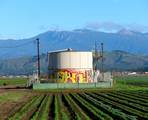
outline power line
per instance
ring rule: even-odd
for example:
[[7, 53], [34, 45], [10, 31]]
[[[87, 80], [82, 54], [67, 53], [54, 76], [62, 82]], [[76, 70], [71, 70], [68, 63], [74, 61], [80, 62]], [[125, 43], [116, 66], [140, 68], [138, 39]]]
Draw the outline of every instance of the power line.
[[25, 43], [14, 46], [0, 46], [0, 48], [15, 48], [19, 47], [30, 44], [34, 42], [35, 42], [35, 40], [31, 40], [33, 41], [25, 42]]

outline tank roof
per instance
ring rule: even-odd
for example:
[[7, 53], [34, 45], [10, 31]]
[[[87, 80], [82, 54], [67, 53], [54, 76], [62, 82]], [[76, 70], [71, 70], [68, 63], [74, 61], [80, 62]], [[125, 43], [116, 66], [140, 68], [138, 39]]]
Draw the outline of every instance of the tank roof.
[[53, 53], [66, 52], [92, 52], [90, 51], [77, 51], [70, 48], [66, 48], [68, 49], [54, 50], [56, 51], [50, 51], [47, 53]]

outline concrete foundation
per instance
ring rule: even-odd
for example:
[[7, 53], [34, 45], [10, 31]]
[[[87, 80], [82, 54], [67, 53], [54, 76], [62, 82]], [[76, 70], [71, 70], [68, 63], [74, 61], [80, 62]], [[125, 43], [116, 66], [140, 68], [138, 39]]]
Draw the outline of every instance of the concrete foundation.
[[113, 86], [112, 82], [110, 81], [102, 81], [104, 82], [94, 83], [34, 83], [33, 85], [33, 89], [36, 89], [34, 90], [39, 89], [63, 89], [67, 88], [71, 89], [82, 88], [109, 88]]

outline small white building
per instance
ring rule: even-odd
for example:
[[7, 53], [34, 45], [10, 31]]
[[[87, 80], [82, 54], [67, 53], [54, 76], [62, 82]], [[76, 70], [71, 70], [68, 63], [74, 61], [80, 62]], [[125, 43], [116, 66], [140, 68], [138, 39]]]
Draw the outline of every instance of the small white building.
[[129, 75], [136, 75], [138, 73], [134, 72], [130, 72], [130, 73], [127, 74]]

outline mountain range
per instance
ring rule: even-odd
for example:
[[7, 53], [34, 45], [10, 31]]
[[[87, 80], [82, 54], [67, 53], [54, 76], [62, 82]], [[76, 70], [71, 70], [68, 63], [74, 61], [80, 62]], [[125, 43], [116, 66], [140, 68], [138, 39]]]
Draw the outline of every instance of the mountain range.
[[[131, 53], [146, 55], [148, 54], [148, 46], [147, 48], [148, 42], [148, 33], [143, 33], [131, 31], [124, 29], [121, 30], [115, 33], [108, 33], [91, 30], [85, 29], [74, 29], [76, 30], [68, 31], [48, 31], [31, 38], [26, 39], [14, 40], [10, 39], [6, 40], [0, 40], [0, 59], [10, 58], [14, 57], [25, 56], [35, 55], [36, 53], [36, 44], [37, 43], [33, 42], [29, 44], [25, 44], [28, 42], [28, 43], [34, 40], [35, 42], [36, 38], [40, 38], [40, 49], [41, 53], [46, 53], [49, 51], [53, 51], [59, 49], [71, 48], [77, 50], [94, 50], [95, 48], [95, 41], [98, 43], [97, 47], [100, 48], [100, 43], [104, 43], [104, 50], [107, 51], [118, 50], [125, 51]], [[18, 47], [20, 44], [24, 44], [24, 46]]]
[[[60, 49], [71, 48], [75, 50], [86, 51], [91, 51], [95, 49], [95, 41], [97, 45], [97, 47], [100, 51], [100, 44], [104, 42], [104, 49], [105, 53], [104, 60], [104, 66], [105, 70], [147, 70], [148, 66], [148, 46], [147, 48], [148, 42], [148, 33], [143, 33], [131, 31], [124, 29], [121, 30], [115, 33], [108, 33], [85, 29], [75, 29], [77, 30], [67, 31], [48, 31], [44, 33], [38, 35], [31, 38], [25, 39], [15, 40], [11, 39], [5, 40], [0, 40], [0, 74], [3, 75], [8, 74], [6, 75], [28, 74], [32, 74], [36, 69], [36, 41], [35, 43], [36, 38], [40, 38], [40, 51], [42, 55], [41, 56], [41, 65], [42, 71], [43, 73], [47, 72], [47, 63], [48, 65], [47, 57], [46, 53], [50, 51], [58, 50]], [[99, 61], [98, 63], [98, 67], [99, 69], [101, 64]]]

